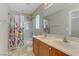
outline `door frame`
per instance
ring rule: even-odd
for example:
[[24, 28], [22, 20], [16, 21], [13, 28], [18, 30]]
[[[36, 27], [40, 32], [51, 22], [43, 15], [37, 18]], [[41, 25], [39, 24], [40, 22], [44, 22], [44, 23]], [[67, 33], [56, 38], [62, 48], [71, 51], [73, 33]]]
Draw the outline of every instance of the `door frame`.
[[68, 14], [69, 18], [69, 26], [68, 24], [69, 28], [69, 32], [68, 30], [69, 33], [68, 33], [71, 37], [72, 31], [72, 26], [71, 22], [72, 24], [71, 13], [72, 13], [76, 11], [79, 11], [79, 8], [75, 9], [74, 9], [70, 11], [69, 12]]

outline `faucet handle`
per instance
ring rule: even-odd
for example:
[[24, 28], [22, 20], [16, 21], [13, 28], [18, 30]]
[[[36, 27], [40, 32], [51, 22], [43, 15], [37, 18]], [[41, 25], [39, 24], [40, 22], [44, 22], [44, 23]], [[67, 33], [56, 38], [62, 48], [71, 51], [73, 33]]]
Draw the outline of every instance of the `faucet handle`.
[[68, 37], [64, 36], [64, 40], [62, 41], [67, 42], [68, 42], [67, 38]]

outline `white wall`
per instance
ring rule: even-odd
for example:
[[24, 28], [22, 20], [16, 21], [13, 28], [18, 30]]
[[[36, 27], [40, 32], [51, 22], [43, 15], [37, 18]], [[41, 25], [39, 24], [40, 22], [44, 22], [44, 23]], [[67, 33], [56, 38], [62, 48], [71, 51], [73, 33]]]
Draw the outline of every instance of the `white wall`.
[[64, 34], [69, 34], [69, 12], [75, 9], [79, 9], [79, 4], [75, 4], [62, 10], [52, 15], [47, 17], [49, 19], [50, 29], [50, 33], [55, 34], [59, 34], [64, 35], [62, 34], [66, 35]]
[[0, 55], [2, 55], [6, 53], [7, 50], [8, 52], [8, 23], [7, 25], [8, 19], [8, 9], [7, 4], [3, 3], [0, 3], [0, 20], [5, 20], [5, 22], [0, 22]]
[[8, 19], [8, 7], [6, 3], [0, 3], [0, 19], [5, 20], [7, 21]]

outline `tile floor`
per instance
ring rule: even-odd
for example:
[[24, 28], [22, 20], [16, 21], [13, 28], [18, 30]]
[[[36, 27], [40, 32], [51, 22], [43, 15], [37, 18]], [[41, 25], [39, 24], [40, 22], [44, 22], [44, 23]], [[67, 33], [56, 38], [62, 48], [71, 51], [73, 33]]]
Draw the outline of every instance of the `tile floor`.
[[32, 48], [30, 47], [26, 48], [19, 48], [15, 50], [11, 51], [9, 51], [8, 55], [11, 56], [34, 56], [32, 50]]

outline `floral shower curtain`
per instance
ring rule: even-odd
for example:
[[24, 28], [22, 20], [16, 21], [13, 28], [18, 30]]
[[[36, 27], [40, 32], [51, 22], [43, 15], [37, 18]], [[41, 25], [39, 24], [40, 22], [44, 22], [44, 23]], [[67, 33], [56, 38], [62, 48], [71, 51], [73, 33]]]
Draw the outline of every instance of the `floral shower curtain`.
[[15, 48], [22, 47], [24, 44], [24, 16], [20, 15], [8, 15], [10, 16], [10, 20], [9, 23], [10, 21], [9, 28], [9, 45], [8, 45], [10, 50], [17, 49]]

